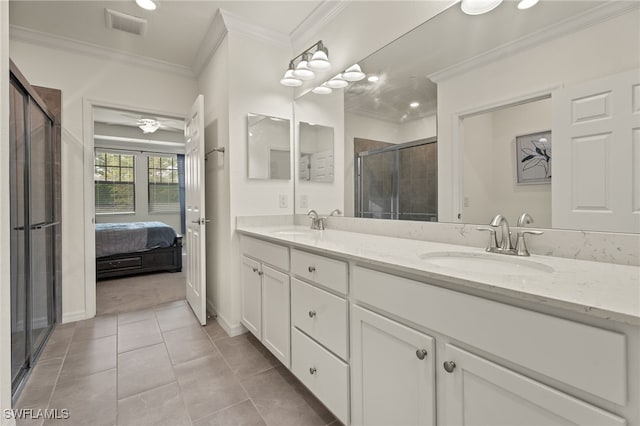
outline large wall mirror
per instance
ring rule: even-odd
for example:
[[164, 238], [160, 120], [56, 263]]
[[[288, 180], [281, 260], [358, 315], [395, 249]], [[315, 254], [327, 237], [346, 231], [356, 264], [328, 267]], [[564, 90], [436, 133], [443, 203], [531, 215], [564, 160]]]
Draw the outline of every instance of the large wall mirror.
[[[307, 123], [319, 120], [335, 128], [335, 184], [332, 191], [343, 194], [342, 205], [345, 215], [358, 217], [485, 224], [497, 213], [505, 215], [512, 224], [525, 211], [533, 215], [537, 227], [639, 233], [640, 229], [640, 91], [640, 4], [630, 1], [541, 1], [531, 9], [518, 11], [516, 3], [507, 1], [491, 12], [477, 17], [463, 14], [458, 3], [358, 63], [368, 77], [330, 95], [308, 93], [295, 100], [296, 120], [300, 111]], [[338, 207], [335, 195], [326, 206], [318, 199], [309, 201], [309, 207], [324, 212]], [[302, 195], [296, 186], [296, 212], [302, 212]]]
[[247, 117], [247, 129], [248, 159], [247, 178], [252, 179], [290, 180], [291, 176], [290, 120], [281, 118], [249, 113]]

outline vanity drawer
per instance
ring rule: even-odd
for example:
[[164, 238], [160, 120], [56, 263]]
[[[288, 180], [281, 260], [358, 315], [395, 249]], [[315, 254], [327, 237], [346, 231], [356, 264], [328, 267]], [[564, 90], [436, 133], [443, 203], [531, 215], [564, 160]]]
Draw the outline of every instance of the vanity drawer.
[[292, 282], [291, 293], [291, 314], [292, 324], [302, 330], [342, 358], [347, 359], [348, 338], [347, 333], [347, 319], [348, 305], [346, 300], [311, 285], [302, 282], [294, 278]]
[[271, 265], [284, 271], [289, 271], [289, 249], [286, 247], [245, 236], [241, 236], [240, 243], [241, 251], [243, 254]]
[[346, 262], [329, 258], [322, 256], [294, 249], [291, 255], [292, 271], [295, 275], [346, 295], [347, 293], [348, 268]]
[[354, 267], [351, 294], [355, 299], [432, 330], [443, 334], [531, 370], [620, 405], [626, 405], [627, 374], [626, 363], [626, 337], [621, 334], [575, 322], [434, 286], [361, 267]]
[[349, 373], [347, 364], [327, 351], [294, 327], [292, 331], [292, 371], [327, 407], [344, 425], [348, 424], [348, 408], [349, 400], [348, 387]]

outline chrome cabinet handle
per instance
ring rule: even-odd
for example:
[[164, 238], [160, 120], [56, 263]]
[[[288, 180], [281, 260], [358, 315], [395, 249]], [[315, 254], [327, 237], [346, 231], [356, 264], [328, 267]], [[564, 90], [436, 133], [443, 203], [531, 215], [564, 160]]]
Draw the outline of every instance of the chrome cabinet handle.
[[416, 350], [416, 355], [419, 360], [424, 360], [427, 355], [427, 350], [423, 349], [420, 349]]
[[258, 275], [261, 276], [265, 275], [264, 274], [264, 272], [262, 271], [258, 271]]
[[308, 313], [308, 314], [310, 318], [314, 318], [316, 316], [316, 312], [314, 310], [310, 310]]
[[308, 269], [309, 273], [312, 273], [316, 271], [316, 270], [315, 266], [309, 266]]
[[456, 365], [454, 361], [447, 361], [443, 363], [443, 366], [446, 372], [451, 373], [453, 372], [456, 367]]
[[252, 268], [253, 272], [256, 273], [258, 272], [258, 269], [256, 268]]
[[315, 374], [317, 370], [316, 369], [315, 367], [311, 367], [309, 370], [310, 374], [313, 375]]

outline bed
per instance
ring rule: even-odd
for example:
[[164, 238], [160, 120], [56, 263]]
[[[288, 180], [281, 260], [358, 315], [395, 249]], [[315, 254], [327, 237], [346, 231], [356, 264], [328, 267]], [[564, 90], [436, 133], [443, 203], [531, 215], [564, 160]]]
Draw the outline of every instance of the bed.
[[172, 227], [161, 222], [132, 222], [130, 223], [106, 223], [96, 224], [96, 274], [98, 280], [103, 279], [145, 273], [165, 271], [172, 272], [180, 272], [182, 268], [182, 236], [178, 235]]

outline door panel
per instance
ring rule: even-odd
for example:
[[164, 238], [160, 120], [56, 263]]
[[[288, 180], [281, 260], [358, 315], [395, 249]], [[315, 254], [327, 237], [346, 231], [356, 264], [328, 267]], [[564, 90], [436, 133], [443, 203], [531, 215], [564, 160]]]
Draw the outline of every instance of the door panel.
[[352, 377], [352, 421], [354, 425], [435, 425], [435, 344], [433, 338], [368, 310], [353, 305], [351, 310], [352, 322], [352, 355], [351, 359]]
[[290, 285], [289, 276], [285, 274], [263, 265], [262, 270], [262, 321], [263, 331], [262, 335], [265, 346], [286, 366], [290, 367], [290, 318], [289, 314], [290, 302]]
[[242, 293], [241, 320], [242, 324], [258, 338], [261, 340], [262, 336], [261, 317], [262, 319], [262, 289], [260, 271], [260, 263], [252, 259], [242, 256], [241, 259], [241, 289]]
[[204, 175], [204, 100], [203, 96], [199, 95], [192, 108], [185, 130], [186, 147], [185, 164], [185, 200], [187, 233], [186, 237], [187, 253], [187, 273], [186, 294], [188, 302], [202, 326], [206, 324], [206, 243], [205, 222]]

